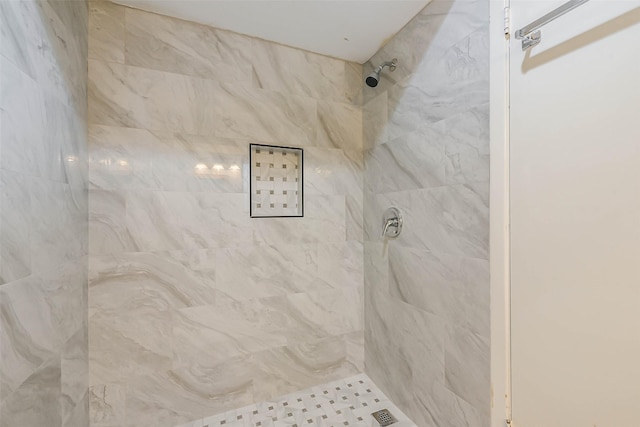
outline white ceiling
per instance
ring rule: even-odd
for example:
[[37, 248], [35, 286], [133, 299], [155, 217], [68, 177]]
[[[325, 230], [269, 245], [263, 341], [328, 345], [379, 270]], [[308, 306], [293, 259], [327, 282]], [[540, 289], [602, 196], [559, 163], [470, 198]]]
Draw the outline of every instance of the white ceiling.
[[360, 63], [366, 62], [390, 38], [395, 34], [427, 4], [429, 0], [114, 0], [118, 3], [137, 8], [237, 32], [331, 56]]

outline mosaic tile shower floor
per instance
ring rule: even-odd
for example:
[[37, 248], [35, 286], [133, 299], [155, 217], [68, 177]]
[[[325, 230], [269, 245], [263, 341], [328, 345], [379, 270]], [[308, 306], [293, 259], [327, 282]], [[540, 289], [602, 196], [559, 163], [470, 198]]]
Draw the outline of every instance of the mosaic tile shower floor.
[[398, 421], [391, 426], [396, 427], [416, 427], [375, 385], [366, 374], [360, 374], [355, 376], [321, 385], [279, 397], [274, 399], [187, 423], [176, 427], [342, 427], [348, 426], [365, 427], [380, 427], [371, 414], [382, 409], [388, 409]]

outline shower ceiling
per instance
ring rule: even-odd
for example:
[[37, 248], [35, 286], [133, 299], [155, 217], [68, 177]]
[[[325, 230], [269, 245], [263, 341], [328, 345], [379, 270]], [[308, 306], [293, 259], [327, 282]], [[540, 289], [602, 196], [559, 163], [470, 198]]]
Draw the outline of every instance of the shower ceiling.
[[364, 63], [392, 36], [397, 32], [427, 4], [430, 0], [116, 0], [117, 3], [161, 14], [201, 23], [224, 29], [355, 62]]

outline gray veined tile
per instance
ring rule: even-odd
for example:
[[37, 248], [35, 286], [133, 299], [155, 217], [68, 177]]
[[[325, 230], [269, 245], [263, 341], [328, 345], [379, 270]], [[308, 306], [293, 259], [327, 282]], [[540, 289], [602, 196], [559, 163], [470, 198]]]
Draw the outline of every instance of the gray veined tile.
[[409, 407], [405, 409], [406, 413], [415, 420], [418, 425], [429, 425], [451, 427], [487, 427], [489, 424], [489, 418], [484, 416], [471, 405], [448, 390], [442, 384], [435, 382], [417, 382], [414, 393], [416, 397], [410, 402]]
[[387, 141], [388, 137], [388, 95], [387, 91], [382, 91], [366, 103], [363, 108], [363, 147], [365, 150], [373, 148]]
[[90, 411], [89, 417], [91, 424], [100, 425], [115, 425], [119, 426], [124, 425], [124, 409], [126, 392], [124, 386], [113, 384], [99, 384], [89, 387]]
[[488, 103], [455, 116], [441, 122], [445, 136], [446, 154], [448, 159], [446, 173], [446, 179], [448, 184], [472, 182], [489, 182], [489, 105]]
[[346, 241], [348, 242], [333, 244], [318, 244], [318, 273], [320, 279], [336, 288], [354, 287], [362, 288], [364, 279], [363, 262], [363, 246], [361, 242], [357, 241]]
[[216, 136], [231, 138], [239, 138], [297, 147], [314, 145], [316, 140], [317, 124], [317, 108], [315, 99], [249, 87], [238, 84], [224, 83], [215, 92], [215, 101], [211, 122], [214, 128]]
[[337, 243], [345, 241], [346, 236], [345, 221], [345, 196], [333, 195], [322, 196], [318, 195], [304, 195], [305, 216], [301, 218], [284, 218], [254, 219], [252, 223], [254, 231], [254, 238], [255, 242], [277, 245], [300, 243], [309, 243], [328, 242]]
[[368, 241], [364, 243], [364, 284], [366, 292], [376, 291], [385, 294], [389, 294], [389, 270], [388, 247], [382, 241], [376, 242]]
[[89, 121], [94, 124], [140, 128], [155, 130], [204, 135], [214, 134], [215, 126], [211, 118], [215, 113], [215, 105], [218, 101], [218, 83], [214, 81], [165, 72], [139, 68], [120, 64], [89, 60]]
[[334, 380], [359, 373], [357, 368], [347, 359], [343, 342], [339, 338], [323, 342], [324, 346], [318, 346], [319, 343], [311, 344], [303, 344], [268, 350], [256, 354], [253, 358], [257, 367], [257, 374], [260, 381], [254, 381], [254, 395], [256, 401], [269, 400], [286, 393], [290, 393], [325, 382]]
[[200, 77], [223, 82], [243, 81], [250, 85], [252, 77], [252, 66], [248, 58], [252, 42], [251, 38], [208, 26], [134, 9], [126, 8], [126, 60], [127, 64], [153, 69]]
[[91, 338], [89, 345], [89, 357], [91, 369], [89, 382], [91, 386], [110, 382], [124, 384], [129, 383], [134, 377], [169, 369], [172, 365], [172, 349], [171, 312], [141, 305], [127, 310], [100, 311], [92, 314], [89, 320], [89, 334]]
[[[57, 267], [70, 261], [78, 259], [87, 253], [87, 235], [86, 231], [87, 217], [87, 208], [86, 197], [82, 191], [75, 191], [69, 185], [38, 178], [31, 178], [29, 184], [29, 192], [31, 196], [31, 214], [32, 272], [45, 272], [54, 271]], [[46, 211], [48, 215], [41, 215]]]
[[230, 193], [242, 193], [244, 189], [243, 172], [248, 154], [249, 142], [214, 137], [139, 129], [96, 125], [91, 125], [89, 131], [91, 150], [90, 160], [91, 166], [90, 187], [107, 190], [129, 189], [146, 189], [172, 191], [208, 191]]
[[0, 223], [2, 227], [0, 231], [0, 238], [2, 242], [0, 249], [0, 285], [31, 275], [31, 222], [30, 215], [25, 213], [31, 212], [31, 201], [27, 179], [20, 174], [0, 170], [0, 217]]
[[89, 16], [88, 24], [89, 28], [88, 49], [88, 57], [92, 59], [98, 59], [109, 62], [124, 63], [125, 57], [125, 7], [113, 3], [108, 1], [89, 1]]
[[14, 391], [47, 360], [52, 359], [57, 353], [60, 343], [55, 326], [54, 315], [42, 290], [42, 278], [30, 277], [4, 285], [0, 288], [2, 312], [0, 334], [1, 351], [2, 353], [0, 374], [2, 401]]
[[[0, 55], [3, 73], [0, 82], [0, 118], [2, 125], [0, 132], [0, 147], [2, 154], [0, 165], [3, 169], [22, 173], [26, 172], [36, 176], [42, 176], [48, 159], [44, 156], [49, 151], [46, 146], [46, 115], [42, 90], [34, 80], [25, 74]], [[24, 125], [25, 118], [29, 120], [29, 126]]]
[[37, 53], [37, 46], [41, 44], [43, 35], [40, 23], [37, 3], [33, 2], [2, 2], [0, 5], [0, 44], [3, 48], [2, 52], [2, 56], [7, 59], [22, 71], [34, 79], [36, 78], [36, 68], [39, 64]]
[[390, 278], [389, 291], [392, 296], [446, 320], [449, 325], [459, 325], [485, 337], [489, 337], [489, 264], [487, 260], [476, 259], [390, 245], [389, 252]]
[[272, 300], [251, 300], [240, 302], [230, 302], [212, 306], [205, 306], [182, 309], [175, 312], [173, 316], [172, 329], [174, 344], [174, 366], [191, 366], [225, 361], [235, 357], [248, 356], [259, 351], [286, 345], [286, 337], [279, 329], [287, 314], [280, 314], [268, 303]]
[[305, 148], [305, 162], [304, 185], [305, 194], [332, 195], [349, 195], [355, 197], [361, 196], [362, 191], [362, 172], [363, 168], [361, 159], [352, 160], [344, 150], [338, 149], [314, 148]]
[[160, 132], [153, 132], [159, 143], [155, 145], [152, 155], [152, 177], [159, 189], [170, 191], [182, 191], [228, 193], [242, 193], [248, 191], [248, 183], [243, 177], [247, 174], [249, 145], [250, 141], [207, 136]]
[[323, 99], [341, 102], [347, 102], [355, 96], [347, 93], [345, 61], [340, 60], [282, 45], [253, 38], [253, 44], [252, 48], [255, 85], [260, 88], [296, 95], [308, 96], [317, 99]]
[[158, 188], [152, 176], [152, 166], [157, 156], [154, 152], [160, 144], [151, 132], [144, 129], [139, 129], [97, 125], [89, 125], [90, 157], [89, 155], [91, 189], [109, 190], [130, 189]]
[[126, 217], [126, 202], [125, 195], [117, 191], [95, 190], [89, 190], [89, 251], [91, 255], [113, 254], [127, 252], [136, 252], [138, 249], [134, 241], [127, 228]]
[[[271, 245], [259, 244], [235, 248], [219, 249], [217, 256], [217, 289], [234, 300], [242, 300], [310, 291], [318, 288], [318, 253], [316, 245]], [[325, 284], [323, 289], [330, 289], [329, 285]]]
[[175, 368], [170, 370], [160, 370], [153, 374], [145, 375], [130, 383], [125, 401], [126, 427], [137, 427], [141, 425], [176, 425], [230, 408], [241, 407], [250, 404], [253, 400], [252, 380], [255, 375], [254, 370], [245, 368], [249, 365], [246, 360], [240, 359], [218, 364], [214, 364]]
[[436, 317], [377, 291], [369, 291], [365, 300], [366, 325], [365, 330], [365, 365], [367, 370], [371, 372], [374, 380], [400, 407], [404, 411], [417, 418], [416, 414], [412, 413], [410, 404], [414, 399], [418, 384], [442, 383], [444, 366], [444, 343], [446, 330], [444, 322]]
[[78, 425], [79, 420], [88, 420], [88, 395], [89, 369], [88, 344], [88, 331], [86, 322], [64, 345], [61, 355], [61, 385], [62, 399], [61, 399], [63, 426], [69, 426]]
[[90, 314], [128, 312], [144, 307], [160, 311], [212, 304], [216, 301], [215, 280], [215, 267], [216, 249], [201, 249], [150, 253], [140, 252], [90, 257], [89, 293], [91, 302]]
[[363, 66], [360, 64], [352, 62], [345, 62], [345, 101], [358, 106], [362, 106], [363, 102], [363, 85], [362, 80]]
[[421, 188], [437, 187], [445, 184], [445, 173], [447, 165], [444, 142], [438, 133], [425, 128], [425, 130], [417, 131], [378, 146], [365, 153], [365, 182], [370, 192], [375, 193], [395, 192]]
[[185, 192], [129, 191], [126, 196], [127, 216], [127, 227], [137, 247], [143, 251], [152, 251], [182, 249], [196, 249], [216, 247], [228, 247], [239, 246], [252, 241], [252, 226], [243, 194], [190, 193]]
[[466, 329], [455, 327], [451, 327], [449, 333], [445, 353], [445, 384], [447, 388], [474, 407], [477, 412], [485, 419], [490, 419], [490, 381], [489, 338], [482, 337]]
[[2, 353], [0, 375], [3, 398], [18, 388], [39, 366], [61, 352], [65, 343], [86, 323], [83, 285], [86, 281], [83, 260], [78, 260], [61, 266], [56, 271], [50, 272], [45, 276], [32, 275], [26, 278], [3, 285], [0, 289], [0, 303], [2, 307], [0, 345]]
[[44, 425], [62, 425], [61, 400], [61, 378], [60, 357], [57, 355], [45, 361], [15, 390], [3, 400], [0, 409], [3, 415], [0, 419], [0, 427], [6, 427], [20, 426], [27, 427], [36, 427]]
[[362, 152], [362, 131], [363, 127], [362, 120], [362, 110], [360, 106], [356, 106], [349, 104], [324, 101], [318, 101], [318, 121], [319, 125], [317, 139], [317, 145], [329, 148], [338, 148], [342, 149], [351, 157], [357, 159], [358, 153]]
[[346, 219], [346, 241], [363, 241], [363, 224], [364, 220], [363, 201], [362, 193], [357, 195], [347, 195], [345, 199]]

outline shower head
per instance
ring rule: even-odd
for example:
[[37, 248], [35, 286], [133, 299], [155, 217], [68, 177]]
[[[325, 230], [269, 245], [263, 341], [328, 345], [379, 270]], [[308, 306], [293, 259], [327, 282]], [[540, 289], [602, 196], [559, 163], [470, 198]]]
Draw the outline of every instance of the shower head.
[[393, 72], [396, 68], [398, 63], [396, 57], [391, 61], [387, 61], [378, 66], [371, 74], [366, 77], [365, 81], [367, 85], [371, 87], [375, 87], [378, 85], [380, 78], [380, 74], [384, 67], [388, 67]]

